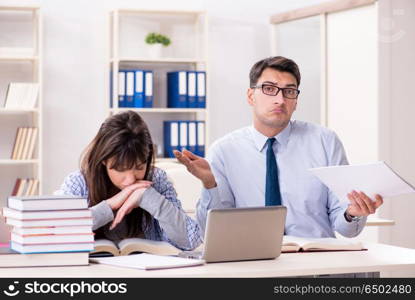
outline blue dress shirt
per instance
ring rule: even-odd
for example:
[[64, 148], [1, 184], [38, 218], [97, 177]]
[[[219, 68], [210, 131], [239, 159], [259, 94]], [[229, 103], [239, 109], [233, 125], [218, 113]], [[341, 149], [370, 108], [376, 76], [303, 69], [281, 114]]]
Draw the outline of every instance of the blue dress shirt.
[[[292, 120], [285, 129], [275, 136], [276, 140], [272, 146], [277, 158], [282, 204], [287, 207], [287, 215], [284, 234], [305, 237], [335, 237], [335, 231], [346, 237], [353, 237], [358, 235], [365, 225], [366, 217], [349, 222], [343, 217], [349, 203], [348, 199], [340, 200], [308, 170], [309, 168], [348, 164], [344, 149], [336, 134], [329, 129], [310, 123]], [[208, 159], [217, 183], [217, 187], [210, 189], [204, 189], [197, 205], [197, 220], [204, 233], [207, 213], [210, 208], [265, 206], [266, 150], [268, 137], [263, 135], [251, 126], [234, 131], [216, 141], [209, 150]], [[250, 220], [254, 227], [256, 221]]]

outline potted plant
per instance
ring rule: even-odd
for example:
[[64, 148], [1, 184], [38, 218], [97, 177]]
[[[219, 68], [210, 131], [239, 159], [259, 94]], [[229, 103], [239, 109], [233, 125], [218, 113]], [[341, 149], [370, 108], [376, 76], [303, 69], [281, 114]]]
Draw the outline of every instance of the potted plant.
[[161, 56], [162, 46], [167, 47], [171, 42], [169, 38], [167, 36], [160, 34], [152, 32], [153, 33], [150, 33], [146, 36], [145, 41], [149, 46], [149, 56], [152, 58], [158, 58]]

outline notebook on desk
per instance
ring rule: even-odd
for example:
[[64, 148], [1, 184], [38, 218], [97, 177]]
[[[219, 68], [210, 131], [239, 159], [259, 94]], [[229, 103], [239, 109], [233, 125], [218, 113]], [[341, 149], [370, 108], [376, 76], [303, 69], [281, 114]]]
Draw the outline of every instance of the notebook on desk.
[[286, 214], [286, 207], [282, 206], [268, 206], [266, 207], [253, 207], [239, 208], [213, 209], [208, 211], [204, 242], [204, 247], [203, 251], [184, 251], [178, 254], [181, 257], [202, 259], [208, 262], [217, 262], [251, 260], [268, 259], [273, 259], [279, 256], [281, 252], [284, 230]]

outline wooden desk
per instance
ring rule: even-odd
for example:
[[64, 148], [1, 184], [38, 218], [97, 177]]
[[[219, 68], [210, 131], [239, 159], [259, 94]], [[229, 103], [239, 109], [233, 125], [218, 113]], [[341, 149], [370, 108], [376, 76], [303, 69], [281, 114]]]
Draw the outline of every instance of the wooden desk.
[[113, 277], [237, 277], [279, 277], [302, 276], [325, 274], [359, 273], [370, 272], [410, 271], [415, 269], [415, 249], [404, 248], [381, 244], [367, 244], [368, 251], [317, 252], [311, 253], [287, 253], [274, 260], [266, 260], [220, 263], [211, 263], [202, 266], [148, 271], [93, 264], [87, 266], [27, 268], [0, 268], [0, 277], [53, 277], [57, 278], [68, 277], [90, 277], [94, 278]]

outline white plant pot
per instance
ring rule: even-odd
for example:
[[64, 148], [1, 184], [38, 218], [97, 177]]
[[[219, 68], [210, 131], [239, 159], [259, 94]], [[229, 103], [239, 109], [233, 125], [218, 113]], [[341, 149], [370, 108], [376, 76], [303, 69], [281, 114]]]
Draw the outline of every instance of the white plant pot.
[[162, 48], [162, 44], [158, 43], [156, 44], [152, 44], [147, 46], [147, 49], [149, 58], [153, 59], [157, 59], [161, 57]]

